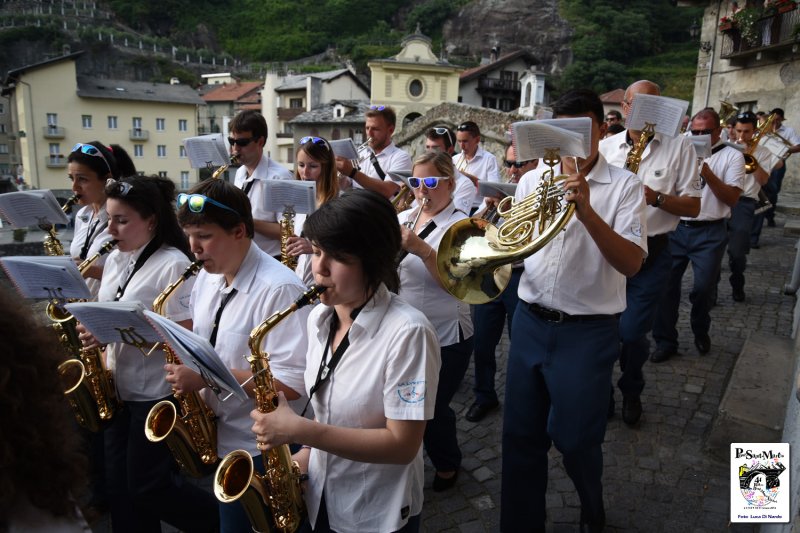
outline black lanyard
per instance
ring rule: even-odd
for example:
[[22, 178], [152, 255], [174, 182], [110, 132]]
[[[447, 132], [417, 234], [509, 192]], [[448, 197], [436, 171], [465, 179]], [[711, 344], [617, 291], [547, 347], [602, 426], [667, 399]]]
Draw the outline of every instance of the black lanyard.
[[137, 260], [133, 269], [123, 284], [119, 286], [115, 296], [114, 301], [119, 301], [124, 294], [128, 285], [136, 273], [161, 245], [153, 238], [147, 245]]
[[[423, 240], [437, 227], [435, 221], [431, 219], [429, 223], [418, 235], [419, 238]], [[409, 252], [406, 250], [401, 250], [397, 257], [396, 264], [399, 265], [405, 258]]]
[[[80, 259], [84, 261], [87, 257], [89, 248], [94, 240], [93, 237], [97, 228], [98, 224], [100, 223], [100, 219], [98, 218], [87, 232], [85, 240], [80, 253]], [[104, 230], [108, 226], [108, 222], [107, 220], [99, 230], [98, 234]]]
[[249, 192], [253, 186], [255, 179], [253, 179], [248, 182], [246, 182], [242, 188], [243, 191], [245, 195], [249, 196]]
[[216, 348], [216, 342], [221, 316], [224, 309], [229, 302], [237, 293], [237, 289], [233, 288], [225, 297], [222, 301], [219, 307], [215, 316], [212, 332], [209, 341], [212, 346]]

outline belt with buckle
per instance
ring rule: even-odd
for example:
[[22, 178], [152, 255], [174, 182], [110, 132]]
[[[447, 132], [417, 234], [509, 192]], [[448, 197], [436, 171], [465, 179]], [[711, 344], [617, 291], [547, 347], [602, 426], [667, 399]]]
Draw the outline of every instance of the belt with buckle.
[[531, 312], [544, 320], [557, 323], [566, 322], [578, 322], [604, 320], [613, 318], [617, 315], [606, 314], [571, 315], [563, 312], [545, 307], [535, 303], [527, 303], [528, 308]]
[[679, 224], [689, 227], [702, 227], [720, 223], [725, 221], [727, 219], [718, 219], [714, 220], [681, 220]]

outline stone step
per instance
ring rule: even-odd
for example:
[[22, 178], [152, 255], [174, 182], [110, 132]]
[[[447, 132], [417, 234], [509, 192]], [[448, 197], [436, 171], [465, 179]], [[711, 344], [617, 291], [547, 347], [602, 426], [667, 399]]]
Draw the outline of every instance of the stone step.
[[783, 229], [783, 235], [790, 237], [800, 237], [800, 221], [794, 219], [790, 219], [785, 222]]
[[792, 338], [781, 337], [753, 330], [746, 340], [736, 362], [721, 401], [717, 415], [706, 442], [707, 449], [721, 460], [728, 461], [730, 444], [734, 442], [781, 442], [788, 400], [795, 401], [793, 392], [794, 380], [793, 371], [795, 358]]

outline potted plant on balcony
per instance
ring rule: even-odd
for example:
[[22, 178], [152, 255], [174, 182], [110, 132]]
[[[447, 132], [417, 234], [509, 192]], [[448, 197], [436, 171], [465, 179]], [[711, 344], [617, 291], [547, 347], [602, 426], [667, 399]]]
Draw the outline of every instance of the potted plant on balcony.
[[739, 29], [742, 39], [750, 46], [756, 46], [760, 45], [759, 26], [758, 22], [762, 15], [762, 11], [754, 7], [747, 7], [737, 11], [733, 16], [734, 25]]
[[718, 28], [720, 32], [724, 32], [729, 31], [734, 28], [734, 22], [730, 17], [724, 16], [719, 20], [719, 26]]
[[794, 10], [798, 3], [794, 0], [771, 0], [767, 5], [767, 7], [774, 7], [777, 13], [783, 13]]

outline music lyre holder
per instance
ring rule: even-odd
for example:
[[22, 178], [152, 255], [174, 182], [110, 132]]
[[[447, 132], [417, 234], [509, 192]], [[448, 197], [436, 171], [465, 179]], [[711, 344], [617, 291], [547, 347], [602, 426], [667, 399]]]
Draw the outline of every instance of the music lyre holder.
[[48, 295], [48, 299], [57, 307], [63, 311], [63, 304], [68, 303], [68, 299], [63, 295], [63, 291], [61, 287], [49, 288], [51, 287], [41, 287], [46, 291]]
[[161, 347], [163, 343], [155, 342], [149, 351], [145, 351], [145, 347], [149, 344], [142, 335], [135, 331], [135, 327], [131, 326], [132, 327], [121, 328], [115, 327], [114, 329], [118, 331], [122, 342], [138, 349], [145, 357], [149, 357], [153, 352]]

